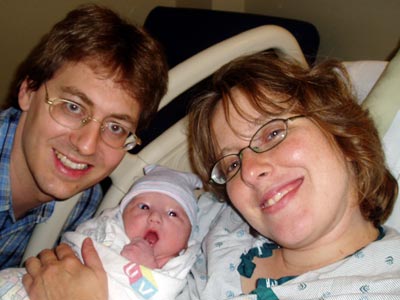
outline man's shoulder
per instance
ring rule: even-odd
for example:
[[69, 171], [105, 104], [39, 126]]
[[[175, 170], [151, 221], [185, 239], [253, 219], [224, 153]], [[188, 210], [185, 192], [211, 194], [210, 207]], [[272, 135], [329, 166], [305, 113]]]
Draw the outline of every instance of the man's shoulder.
[[85, 218], [85, 219], [93, 216], [99, 205], [102, 200], [103, 196], [103, 192], [100, 184], [95, 184], [95, 185], [83, 191], [77, 203], [74, 208], [73, 214], [79, 215], [81, 217]]
[[17, 124], [19, 120], [21, 113], [21, 111], [15, 108], [11, 107], [4, 110], [0, 111], [0, 128], [8, 127], [12, 124]]
[[103, 191], [100, 183], [98, 183], [90, 187], [83, 191], [81, 196], [80, 199], [82, 201], [86, 201], [89, 199], [94, 199], [101, 200], [103, 196]]
[[8, 155], [7, 154], [11, 151], [11, 147], [13, 143], [14, 137], [19, 120], [21, 115], [21, 111], [15, 108], [9, 108], [0, 112], [0, 148], [3, 149], [3, 157]]
[[14, 107], [10, 107], [2, 110], [0, 110], [0, 118], [2, 119], [6, 119], [18, 117], [21, 115], [21, 110], [18, 109]]

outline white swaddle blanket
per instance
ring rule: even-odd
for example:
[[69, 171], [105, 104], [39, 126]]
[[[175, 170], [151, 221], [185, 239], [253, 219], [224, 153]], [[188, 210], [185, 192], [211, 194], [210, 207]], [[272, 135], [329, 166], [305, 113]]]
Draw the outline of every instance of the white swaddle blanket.
[[87, 237], [91, 237], [95, 242], [95, 247], [99, 254], [108, 277], [109, 295], [109, 300], [140, 299], [163, 300], [173, 299], [177, 296], [186, 284], [186, 276], [194, 262], [200, 247], [198, 243], [193, 240], [189, 241], [189, 247], [185, 250], [179, 256], [172, 259], [161, 269], [150, 269], [145, 267], [131, 262], [119, 254], [125, 244], [130, 242], [123, 229], [121, 214], [117, 208], [104, 211], [100, 216], [82, 224], [73, 232], [67, 232], [63, 237], [63, 242], [70, 244], [80, 258], [80, 250], [83, 240]]
[[[186, 276], [196, 259], [200, 249], [200, 243], [191, 238], [188, 248], [182, 252], [179, 256], [172, 259], [161, 269], [150, 269], [145, 267], [131, 262], [119, 254], [123, 247], [129, 240], [123, 229], [121, 214], [118, 207], [106, 210], [98, 217], [90, 220], [78, 226], [77, 230], [73, 232], [68, 232], [63, 235], [62, 241], [70, 245], [74, 250], [77, 256], [81, 259], [81, 247], [83, 240], [87, 237], [92, 238], [107, 274], [108, 278], [109, 300], [173, 300], [182, 290], [186, 284]], [[14, 268], [4, 270], [0, 272], [0, 299], [5, 300], [27, 300], [29, 299], [22, 285], [21, 278], [25, 272], [25, 268]]]

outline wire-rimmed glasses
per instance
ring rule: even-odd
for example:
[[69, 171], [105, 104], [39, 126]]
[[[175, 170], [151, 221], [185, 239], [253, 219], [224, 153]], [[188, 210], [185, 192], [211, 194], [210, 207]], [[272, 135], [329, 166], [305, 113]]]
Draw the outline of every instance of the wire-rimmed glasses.
[[240, 171], [242, 160], [242, 154], [245, 149], [249, 148], [256, 153], [262, 153], [270, 150], [282, 142], [286, 137], [288, 133], [288, 122], [299, 118], [306, 117], [303, 115], [297, 115], [285, 119], [279, 118], [268, 121], [257, 130], [250, 140], [249, 145], [241, 149], [238, 153], [225, 155], [216, 161], [211, 171], [210, 178], [211, 182], [221, 185], [225, 184], [235, 176]]
[[99, 121], [92, 116], [87, 108], [80, 104], [71, 100], [60, 98], [49, 98], [48, 92], [46, 83], [45, 85], [44, 83], [46, 95], [46, 102], [49, 106], [49, 113], [53, 120], [63, 126], [72, 129], [80, 129], [91, 121], [94, 121], [100, 123], [100, 135], [103, 142], [110, 147], [116, 149], [121, 149], [128, 151], [141, 144], [141, 140], [129, 129], [128, 125], [123, 125], [118, 121], [110, 117], [106, 117], [103, 121]]

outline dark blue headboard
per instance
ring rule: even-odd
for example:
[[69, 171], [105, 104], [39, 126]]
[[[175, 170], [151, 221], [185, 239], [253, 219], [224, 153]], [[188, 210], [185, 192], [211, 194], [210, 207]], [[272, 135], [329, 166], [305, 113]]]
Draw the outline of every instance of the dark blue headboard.
[[201, 9], [164, 7], [158, 6], [151, 11], [145, 20], [144, 27], [156, 38], [161, 42], [165, 49], [170, 67], [172, 67], [208, 47], [242, 32], [258, 26], [271, 24], [280, 26], [291, 32], [297, 40], [308, 62], [311, 63], [315, 60], [319, 45], [319, 33], [314, 25], [305, 21], [262, 15]]

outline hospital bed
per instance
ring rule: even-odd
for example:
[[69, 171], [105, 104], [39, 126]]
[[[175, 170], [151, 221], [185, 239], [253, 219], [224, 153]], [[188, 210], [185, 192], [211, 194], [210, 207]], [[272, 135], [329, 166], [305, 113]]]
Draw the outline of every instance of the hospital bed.
[[[220, 66], [239, 56], [273, 48], [281, 56], [292, 56], [306, 67], [308, 63], [295, 37], [287, 30], [277, 25], [266, 25], [248, 30], [216, 44], [200, 52], [169, 70], [169, 87], [168, 92], [161, 102], [160, 109], [182, 93], [213, 73]], [[346, 62], [346, 64], [357, 90], [359, 101], [369, 108], [378, 126], [379, 132], [385, 143], [385, 151], [388, 156], [388, 162], [395, 176], [399, 181], [400, 167], [400, 60], [400, 52], [389, 64], [383, 61]], [[111, 183], [99, 208], [97, 214], [103, 210], [117, 205], [129, 189], [135, 179], [143, 175], [143, 167], [150, 163], [155, 163], [186, 171], [191, 170], [188, 154], [188, 145], [186, 135], [186, 117], [184, 117], [147, 145], [137, 154], [127, 153], [120, 165], [110, 176]], [[52, 248], [69, 213], [80, 195], [78, 195], [66, 201], [57, 203], [53, 216], [46, 223], [37, 225], [23, 259], [35, 255], [43, 249]], [[400, 230], [400, 204], [398, 200], [394, 212], [387, 223]]]

